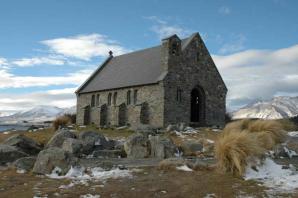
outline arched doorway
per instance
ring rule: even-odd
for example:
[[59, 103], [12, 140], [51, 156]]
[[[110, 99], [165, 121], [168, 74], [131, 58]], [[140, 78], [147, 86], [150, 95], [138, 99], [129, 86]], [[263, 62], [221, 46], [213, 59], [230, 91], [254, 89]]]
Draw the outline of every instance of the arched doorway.
[[121, 126], [125, 126], [127, 123], [127, 108], [125, 103], [122, 103], [119, 107], [118, 121], [118, 125]]
[[197, 123], [204, 124], [205, 122], [205, 95], [204, 90], [200, 87], [195, 87], [191, 92], [191, 122], [195, 122]]

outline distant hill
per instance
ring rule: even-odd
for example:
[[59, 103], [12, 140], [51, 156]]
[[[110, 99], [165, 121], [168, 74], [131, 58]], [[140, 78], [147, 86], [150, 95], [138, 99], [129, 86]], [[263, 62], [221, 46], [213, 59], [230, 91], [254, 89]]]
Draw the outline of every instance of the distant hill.
[[252, 118], [273, 119], [277, 119], [288, 118], [293, 117], [298, 115], [298, 97], [294, 97], [278, 96], [280, 97], [275, 97], [271, 100], [265, 101], [258, 101], [252, 104], [246, 106], [234, 112], [232, 112], [232, 118], [235, 119]]
[[29, 122], [38, 122], [49, 121], [53, 120], [58, 116], [65, 114], [72, 114], [76, 113], [76, 107], [74, 106], [69, 108], [65, 108], [65, 109], [53, 106], [44, 105], [40, 105], [26, 111], [17, 112], [17, 113], [7, 116], [1, 116], [0, 114], [0, 123], [17, 123], [26, 121]]

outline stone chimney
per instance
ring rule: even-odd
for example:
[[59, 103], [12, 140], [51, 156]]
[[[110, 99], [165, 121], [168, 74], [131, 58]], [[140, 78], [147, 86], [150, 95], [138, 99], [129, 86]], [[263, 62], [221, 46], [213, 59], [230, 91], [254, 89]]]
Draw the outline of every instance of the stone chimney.
[[162, 39], [161, 56], [162, 54], [162, 65], [164, 66], [164, 70], [167, 71], [169, 70], [170, 65], [175, 63], [175, 62], [181, 55], [181, 41], [179, 37], [176, 34], [169, 37]]

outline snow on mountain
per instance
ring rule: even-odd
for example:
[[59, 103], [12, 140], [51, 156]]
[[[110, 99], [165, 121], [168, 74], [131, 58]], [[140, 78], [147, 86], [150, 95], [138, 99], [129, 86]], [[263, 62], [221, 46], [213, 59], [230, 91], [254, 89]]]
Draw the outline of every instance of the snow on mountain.
[[280, 97], [275, 97], [271, 100], [267, 101], [258, 101], [252, 104], [246, 106], [232, 113], [232, 118], [235, 119], [252, 118], [273, 119], [279, 119], [291, 117], [298, 115], [298, 97], [294, 97], [278, 96]]
[[30, 122], [41, 122], [54, 120], [56, 117], [67, 113], [71, 114], [75, 113], [76, 106], [68, 108], [65, 109], [53, 106], [44, 105], [40, 105], [33, 108], [29, 110], [15, 113], [15, 114], [7, 116], [0, 116], [0, 122], [11, 123], [16, 123], [25, 121]]

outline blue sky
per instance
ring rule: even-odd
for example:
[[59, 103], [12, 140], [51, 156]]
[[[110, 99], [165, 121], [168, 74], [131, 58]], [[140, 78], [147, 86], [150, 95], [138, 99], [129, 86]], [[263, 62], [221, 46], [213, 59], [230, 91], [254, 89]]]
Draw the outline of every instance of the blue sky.
[[116, 55], [160, 44], [160, 39], [171, 34], [175, 33], [184, 38], [194, 32], [200, 32], [222, 75], [229, 89], [227, 105], [229, 109], [234, 109], [242, 106], [257, 99], [268, 99], [274, 96], [283, 95], [297, 95], [298, 71], [298, 1], [291, 0], [236, 1], [205, 1], [201, 0], [191, 1], [159, 1], [155, 0], [147, 1], [128, 1], [62, 0], [28, 0], [24, 1], [8, 0], [2, 0], [0, 6], [0, 113], [21, 110], [40, 104], [49, 104], [64, 107], [75, 105], [75, 97], [73, 92], [104, 59], [111, 48]]

